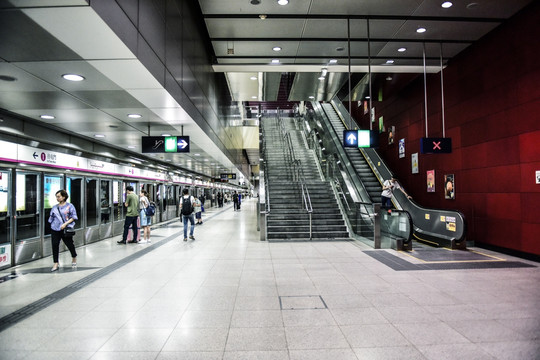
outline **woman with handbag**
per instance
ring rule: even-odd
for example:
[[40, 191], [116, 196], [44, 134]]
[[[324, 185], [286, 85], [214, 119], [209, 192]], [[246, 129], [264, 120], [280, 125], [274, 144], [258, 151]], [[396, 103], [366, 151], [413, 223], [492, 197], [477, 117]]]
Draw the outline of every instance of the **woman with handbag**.
[[[146, 240], [147, 244], [151, 242], [150, 235], [150, 228], [152, 216], [147, 214], [147, 210], [151, 205], [149, 200], [147, 191], [141, 189], [139, 201], [140, 215], [140, 224], [143, 229], [143, 240]], [[139, 238], [139, 243], [141, 240]]]
[[58, 271], [59, 267], [59, 250], [60, 240], [63, 240], [70, 252], [72, 257], [72, 267], [77, 267], [76, 260], [77, 255], [73, 241], [75, 220], [78, 220], [76, 210], [73, 204], [66, 202], [69, 196], [64, 189], [57, 191], [55, 195], [58, 202], [51, 210], [50, 216], [48, 221], [51, 225], [51, 234], [53, 257], [54, 264], [50, 272]]

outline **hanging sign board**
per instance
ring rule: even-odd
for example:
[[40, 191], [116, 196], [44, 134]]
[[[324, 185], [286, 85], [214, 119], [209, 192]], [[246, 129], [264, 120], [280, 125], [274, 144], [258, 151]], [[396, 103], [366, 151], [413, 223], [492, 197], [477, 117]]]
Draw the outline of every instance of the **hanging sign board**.
[[189, 136], [144, 136], [141, 138], [142, 142], [142, 153], [190, 153], [190, 143]]
[[420, 149], [421, 147], [421, 153], [424, 154], [451, 153], [452, 151], [452, 145], [451, 138], [421, 138]]

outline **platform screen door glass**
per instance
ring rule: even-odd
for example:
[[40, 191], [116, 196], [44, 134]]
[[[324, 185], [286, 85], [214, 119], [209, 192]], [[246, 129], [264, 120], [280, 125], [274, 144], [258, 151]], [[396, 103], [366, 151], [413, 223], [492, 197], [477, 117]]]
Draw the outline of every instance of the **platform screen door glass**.
[[17, 172], [15, 188], [16, 204], [16, 241], [18, 242], [30, 239], [40, 237], [40, 220], [39, 207], [40, 195], [39, 191], [40, 187], [40, 183], [39, 174], [35, 173]]

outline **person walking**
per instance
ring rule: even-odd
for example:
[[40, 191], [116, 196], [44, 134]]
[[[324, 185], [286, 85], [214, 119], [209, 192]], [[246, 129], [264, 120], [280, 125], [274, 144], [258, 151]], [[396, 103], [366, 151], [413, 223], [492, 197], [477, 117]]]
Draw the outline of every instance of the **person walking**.
[[139, 202], [138, 196], [133, 192], [134, 190], [132, 186], [128, 185], [126, 188], [127, 195], [126, 196], [126, 200], [124, 204], [127, 208], [126, 218], [125, 218], [123, 235], [121, 240], [116, 243], [121, 244], [126, 244], [128, 233], [130, 226], [132, 227], [133, 235], [133, 239], [128, 243], [137, 243], [138, 231], [138, 227], [137, 223], [139, 214], [138, 208]]
[[233, 194], [232, 198], [233, 200], [233, 207], [234, 211], [240, 210], [239, 209], [239, 197], [236, 191], [234, 191]]
[[152, 219], [152, 216], [147, 215], [146, 209], [150, 206], [150, 201], [148, 198], [148, 194], [146, 190], [141, 190], [141, 193], [139, 199], [140, 216], [141, 222], [141, 226], [143, 229], [143, 240], [146, 240], [147, 244], [151, 242], [150, 235], [150, 227]]
[[56, 192], [55, 196], [58, 203], [52, 207], [48, 221], [51, 225], [51, 237], [53, 256], [53, 267], [51, 268], [51, 272], [57, 271], [59, 268], [59, 249], [60, 241], [62, 240], [69, 250], [72, 257], [72, 268], [77, 266], [76, 260], [77, 256], [73, 239], [73, 233], [66, 233], [64, 229], [74, 229], [75, 223], [78, 219], [75, 207], [72, 203], [66, 203], [69, 196], [67, 192], [63, 189]]
[[382, 208], [390, 209], [392, 208], [392, 204], [391, 200], [394, 190], [398, 189], [403, 192], [404, 195], [409, 199], [413, 198], [407, 194], [399, 184], [396, 177], [392, 175], [390, 180], [384, 181], [381, 196]]
[[196, 225], [198, 225], [202, 224], [202, 206], [201, 197], [197, 198], [195, 198], [195, 202], [194, 211], [195, 215]]
[[184, 237], [183, 241], [188, 241], [187, 230], [187, 224], [189, 220], [190, 224], [190, 233], [189, 237], [191, 240], [195, 240], [194, 233], [195, 223], [194, 216], [193, 212], [196, 205], [195, 197], [189, 195], [189, 189], [184, 189], [180, 204], [180, 213], [182, 218], [184, 229]]

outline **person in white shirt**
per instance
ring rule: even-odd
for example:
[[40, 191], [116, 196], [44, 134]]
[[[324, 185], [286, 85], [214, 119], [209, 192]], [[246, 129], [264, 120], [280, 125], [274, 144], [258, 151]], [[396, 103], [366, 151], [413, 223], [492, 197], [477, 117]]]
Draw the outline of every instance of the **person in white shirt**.
[[407, 194], [399, 184], [396, 177], [392, 175], [390, 180], [384, 181], [381, 196], [382, 207], [388, 209], [392, 208], [392, 204], [391, 200], [394, 190], [398, 189], [402, 191], [407, 198], [411, 199], [412, 197]]

